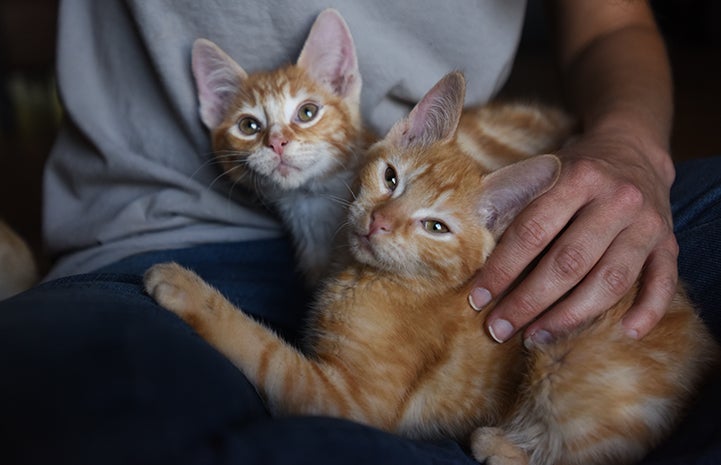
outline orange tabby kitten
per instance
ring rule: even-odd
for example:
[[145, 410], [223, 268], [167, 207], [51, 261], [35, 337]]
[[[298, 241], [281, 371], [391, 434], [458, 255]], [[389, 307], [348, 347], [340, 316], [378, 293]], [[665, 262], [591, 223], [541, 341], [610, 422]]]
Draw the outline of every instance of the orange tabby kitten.
[[[412, 437], [431, 438], [446, 436], [468, 441], [475, 459], [493, 464], [561, 464], [628, 463], [639, 459], [669, 432], [715, 350], [714, 342], [680, 289], [665, 317], [649, 335], [638, 342], [625, 336], [619, 322], [635, 298], [636, 287], [605, 315], [572, 334], [553, 343], [527, 350], [519, 337], [499, 345], [480, 329], [486, 312], [471, 312], [467, 300], [474, 272], [481, 267], [500, 235], [518, 212], [555, 183], [561, 164], [554, 155], [534, 156], [491, 172], [465, 151], [472, 143], [456, 136], [466, 83], [458, 72], [441, 79], [407, 117], [396, 124], [386, 138], [373, 146], [360, 176], [360, 191], [350, 210], [350, 244], [355, 261], [327, 282], [318, 298], [302, 352], [235, 307], [192, 272], [173, 264], [156, 265], [145, 274], [146, 289], [159, 303], [181, 317], [244, 372], [277, 414], [315, 414], [345, 417]], [[479, 130], [477, 145], [498, 145]]]
[[198, 91], [201, 119], [210, 130], [215, 157], [228, 177], [255, 194], [264, 203], [277, 212], [295, 243], [299, 267], [312, 285], [327, 271], [333, 249], [334, 238], [345, 216], [360, 157], [371, 138], [362, 128], [360, 112], [361, 79], [352, 38], [345, 22], [337, 11], [330, 9], [322, 12], [314, 23], [296, 64], [270, 71], [248, 74], [214, 43], [204, 39], [195, 41], [192, 53], [192, 67]]

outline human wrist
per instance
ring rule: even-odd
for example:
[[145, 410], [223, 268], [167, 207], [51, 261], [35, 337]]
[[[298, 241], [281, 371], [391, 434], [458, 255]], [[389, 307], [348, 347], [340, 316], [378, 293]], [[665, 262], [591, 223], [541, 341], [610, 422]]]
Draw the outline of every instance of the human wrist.
[[670, 141], [668, 130], [658, 125], [649, 124], [640, 116], [622, 112], [616, 112], [595, 118], [584, 126], [583, 133], [588, 136], [614, 140], [632, 148], [634, 152], [644, 159], [647, 163], [657, 174], [660, 179], [669, 188], [675, 177], [675, 168], [669, 152]]

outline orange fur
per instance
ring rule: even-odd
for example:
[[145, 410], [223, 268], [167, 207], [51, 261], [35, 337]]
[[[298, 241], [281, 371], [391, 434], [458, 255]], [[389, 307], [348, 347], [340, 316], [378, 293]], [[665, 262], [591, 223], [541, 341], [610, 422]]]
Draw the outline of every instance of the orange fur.
[[535, 103], [522, 103], [494, 102], [490, 104], [469, 109], [462, 114], [457, 133], [457, 142], [464, 152], [472, 156], [488, 170], [494, 170], [532, 155], [552, 152], [561, 147], [571, 134], [575, 126], [573, 119], [560, 109]]
[[[356, 261], [325, 283], [318, 298], [302, 352], [235, 307], [192, 272], [174, 264], [155, 265], [146, 275], [146, 289], [160, 304], [181, 316], [248, 376], [276, 414], [316, 414], [340, 416], [413, 437], [430, 438], [445, 436], [468, 441], [476, 459], [495, 464], [555, 464], [628, 463], [639, 459], [669, 431], [717, 348], [680, 288], [666, 316], [648, 336], [638, 342], [625, 337], [618, 323], [635, 298], [635, 288], [601, 318], [552, 344], [527, 350], [518, 336], [503, 344], [497, 344], [481, 330], [487, 310], [479, 313], [469, 309], [470, 280], [492, 249], [500, 232], [495, 228], [504, 212], [478, 207], [489, 197], [508, 204], [512, 213], [531, 198], [519, 194], [506, 198], [506, 189], [531, 190], [534, 197], [556, 179], [552, 175], [559, 162], [553, 156], [534, 157], [491, 173], [458, 142], [455, 126], [433, 117], [437, 104], [458, 123], [463, 94], [463, 77], [453, 73], [439, 83], [408, 117], [371, 149], [360, 177], [360, 190], [350, 210], [350, 246]], [[512, 133], [522, 130], [528, 120], [500, 107], [492, 107], [501, 121], [493, 122]], [[509, 142], [488, 140], [490, 131], [476, 131], [479, 146], [502, 148]], [[539, 183], [539, 189], [512, 186], [515, 172]], [[524, 149], [509, 156], [523, 158]], [[495, 160], [507, 159], [502, 152]]]

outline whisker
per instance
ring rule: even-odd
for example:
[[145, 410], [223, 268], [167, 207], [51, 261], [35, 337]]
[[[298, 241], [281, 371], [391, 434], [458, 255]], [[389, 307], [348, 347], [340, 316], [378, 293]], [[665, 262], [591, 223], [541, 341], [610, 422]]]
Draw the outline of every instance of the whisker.
[[347, 167], [343, 160], [342, 160], [337, 157], [333, 156], [331, 157], [330, 158], [331, 162], [338, 164], [339, 166], [345, 170], [347, 170]]
[[341, 196], [332, 194], [330, 193], [323, 193], [321, 196], [345, 207], [349, 207], [352, 203], [353, 202]]
[[348, 246], [347, 240], [340, 241], [337, 244], [335, 240], [340, 233], [348, 230], [348, 228], [350, 225], [350, 221], [347, 219], [342, 222], [338, 226], [331, 237], [332, 242], [338, 246]]
[[255, 195], [254, 198], [258, 200], [263, 207], [268, 210], [272, 210], [272, 205], [269, 205], [264, 195], [263, 194], [264, 190], [261, 184], [261, 179], [259, 176], [255, 176], [251, 174], [251, 178], [253, 183], [253, 191]]
[[[339, 255], [346, 257], [350, 256], [352, 253], [352, 247], [348, 241], [336, 241], [334, 245], [334, 251]], [[336, 261], [337, 261], [339, 257], [336, 257]]]
[[[208, 185], [208, 189], [212, 189], [213, 185], [219, 180], [226, 176], [230, 178], [230, 174], [236, 170], [241, 168], [244, 166], [240, 165], [237, 165], [223, 172], [222, 172], [212, 180], [210, 184]], [[240, 179], [234, 179], [234, 184], [240, 181]]]
[[239, 164], [246, 164], [247, 160], [245, 152], [241, 152], [229, 150], [221, 150], [204, 154], [204, 157], [208, 157], [203, 163], [199, 165], [197, 169], [192, 173], [190, 177], [193, 178], [203, 169], [209, 166], [219, 165], [228, 160], [233, 159]]
[[212, 160], [207, 160], [198, 166], [197, 168], [190, 176], [191, 179], [194, 179], [197, 174], [203, 169], [208, 166], [219, 163], [217, 160], [211, 159]]
[[348, 183], [343, 183], [350, 194], [352, 198], [352, 200], [353, 201], [349, 202], [349, 204], [357, 200], [357, 196], [356, 194]]
[[235, 186], [241, 181], [239, 180], [234, 180], [232, 183], [228, 192], [228, 199], [229, 201], [233, 201], [233, 192], [235, 188]]

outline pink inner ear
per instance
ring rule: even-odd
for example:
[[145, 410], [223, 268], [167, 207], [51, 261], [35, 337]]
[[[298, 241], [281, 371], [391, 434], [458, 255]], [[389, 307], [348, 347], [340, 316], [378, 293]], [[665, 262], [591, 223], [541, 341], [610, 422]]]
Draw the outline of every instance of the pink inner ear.
[[394, 125], [386, 138], [399, 147], [425, 146], [435, 142], [450, 140], [455, 134], [463, 108], [465, 93], [465, 80], [461, 72], [451, 72], [443, 78], [417, 103], [408, 116]]
[[345, 97], [359, 98], [361, 83], [354, 43], [347, 25], [338, 12], [331, 9], [323, 11], [318, 17], [313, 25], [299, 57], [297, 64], [304, 69], [316, 80], [326, 85], [336, 94]]
[[534, 200], [547, 191], [555, 184], [560, 172], [560, 160], [554, 155], [540, 155], [502, 168], [486, 176], [482, 182], [482, 193], [480, 201], [479, 212], [486, 227], [498, 239], [519, 213]]
[[200, 114], [202, 122], [210, 129], [217, 127], [223, 120], [234, 95], [238, 92], [247, 76], [244, 70], [215, 44], [205, 39], [198, 39], [193, 46], [192, 57], [192, 68], [197, 88], [200, 105]]

